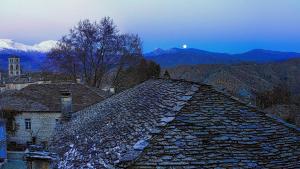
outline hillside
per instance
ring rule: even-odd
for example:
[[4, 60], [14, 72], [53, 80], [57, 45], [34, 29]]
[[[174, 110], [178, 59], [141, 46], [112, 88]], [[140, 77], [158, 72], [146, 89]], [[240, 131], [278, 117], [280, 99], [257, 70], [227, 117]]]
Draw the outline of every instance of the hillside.
[[292, 104], [296, 104], [300, 105], [300, 59], [291, 59], [286, 61], [273, 63], [257, 64], [246, 64], [224, 65], [204, 65], [184, 66], [180, 66], [168, 69], [169, 72], [172, 78], [179, 79], [183, 79], [210, 84], [214, 86], [220, 90], [223, 90], [245, 101], [250, 103], [255, 104], [255, 100], [256, 94], [270, 90], [274, 87], [280, 84], [287, 86], [291, 93], [292, 100]]
[[209, 64], [230, 64], [246, 62], [262, 63], [282, 61], [293, 58], [300, 58], [300, 53], [290, 52], [283, 52], [267, 50], [259, 49], [252, 50], [244, 53], [236, 54], [231, 54], [212, 52], [196, 49], [191, 48], [187, 49], [172, 48], [167, 50], [160, 49], [156, 49], [155, 51], [145, 54], [146, 58], [160, 64], [161, 66], [166, 68], [181, 65], [186, 65]]
[[299, 88], [300, 80], [300, 59], [291, 59], [286, 61], [274, 63], [258, 64], [246, 64], [224, 65], [220, 64], [208, 65], [178, 66], [173, 68], [168, 69], [170, 73], [172, 78], [183, 79], [211, 84], [218, 87], [220, 89], [225, 89], [234, 94], [241, 97], [248, 97], [252, 95], [257, 92], [265, 91], [271, 88], [276, 84], [285, 83], [290, 89], [293, 94], [296, 95], [300, 94], [300, 86]]

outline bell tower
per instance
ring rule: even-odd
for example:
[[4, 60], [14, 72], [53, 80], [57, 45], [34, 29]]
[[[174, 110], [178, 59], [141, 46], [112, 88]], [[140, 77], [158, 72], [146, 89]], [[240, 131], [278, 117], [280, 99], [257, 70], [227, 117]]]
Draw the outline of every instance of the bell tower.
[[9, 77], [18, 76], [22, 75], [21, 74], [20, 58], [16, 56], [11, 56], [13, 57], [9, 57], [8, 60], [8, 73]]

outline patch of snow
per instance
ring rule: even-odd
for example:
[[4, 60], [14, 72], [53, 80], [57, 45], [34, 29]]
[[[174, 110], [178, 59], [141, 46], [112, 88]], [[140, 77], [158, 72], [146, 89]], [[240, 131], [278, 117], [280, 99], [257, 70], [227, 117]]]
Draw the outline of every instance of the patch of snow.
[[33, 45], [32, 48], [35, 50], [43, 52], [49, 52], [52, 48], [56, 47], [58, 42], [53, 40], [47, 40], [49, 41], [44, 41], [38, 44]]
[[144, 139], [140, 140], [132, 147], [136, 150], [142, 150], [146, 147], [148, 146], [149, 142], [146, 140], [142, 140]]
[[180, 100], [187, 101], [191, 99], [193, 97], [191, 96], [182, 96], [180, 99]]
[[94, 168], [92, 164], [91, 163], [87, 163], [87, 167], [90, 168]]
[[105, 167], [106, 168], [114, 168], [114, 167], [108, 164], [101, 158], [99, 159], [99, 163]]
[[185, 106], [183, 105], [175, 105], [177, 106], [173, 107], [173, 111], [179, 111]]
[[160, 120], [163, 122], [168, 123], [174, 120], [176, 118], [174, 117], [165, 117]]
[[73, 166], [72, 162], [76, 157], [80, 155], [76, 148], [75, 149], [73, 144], [71, 145], [73, 145], [71, 149], [64, 154], [64, 160], [60, 161], [59, 160], [58, 167], [59, 168], [69, 169], [73, 168]]
[[16, 50], [25, 51], [25, 52], [29, 51], [44, 52], [42, 53], [49, 52], [52, 48], [56, 47], [56, 46], [58, 42], [53, 40], [44, 41], [38, 44], [32, 45], [24, 45], [26, 44], [16, 42], [10, 39], [0, 39], [0, 50], [8, 49], [12, 50]]
[[183, 101], [180, 101], [176, 102], [176, 105], [180, 105], [181, 106], [186, 104], [187, 103]]

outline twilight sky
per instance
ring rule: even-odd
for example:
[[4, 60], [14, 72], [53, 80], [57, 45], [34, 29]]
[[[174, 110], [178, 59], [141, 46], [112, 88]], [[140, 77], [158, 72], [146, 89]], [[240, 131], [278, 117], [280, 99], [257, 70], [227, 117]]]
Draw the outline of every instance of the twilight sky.
[[162, 48], [181, 47], [184, 43], [190, 47], [213, 51], [236, 53], [256, 48], [260, 48], [287, 51], [295, 51], [300, 52], [300, 0], [0, 0], [0, 39], [5, 38], [12, 39], [19, 42], [31, 44], [46, 40], [58, 40], [63, 35], [80, 20], [85, 19], [98, 20], [105, 16], [109, 16], [113, 18], [121, 32], [139, 33], [144, 43], [144, 51], [150, 51], [158, 47]]

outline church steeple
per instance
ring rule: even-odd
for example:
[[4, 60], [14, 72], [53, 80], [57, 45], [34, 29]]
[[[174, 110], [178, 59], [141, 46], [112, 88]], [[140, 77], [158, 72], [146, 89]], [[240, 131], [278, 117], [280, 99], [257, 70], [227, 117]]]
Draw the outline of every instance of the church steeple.
[[8, 73], [9, 77], [16, 76], [22, 75], [21, 74], [21, 69], [20, 62], [20, 58], [16, 56], [11, 56], [13, 57], [9, 57], [8, 60]]

